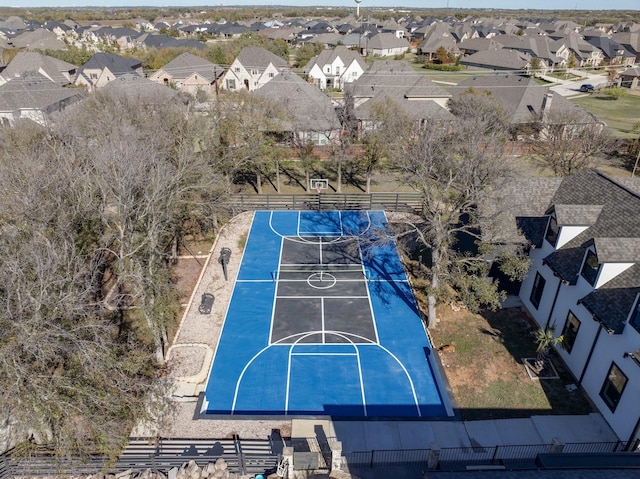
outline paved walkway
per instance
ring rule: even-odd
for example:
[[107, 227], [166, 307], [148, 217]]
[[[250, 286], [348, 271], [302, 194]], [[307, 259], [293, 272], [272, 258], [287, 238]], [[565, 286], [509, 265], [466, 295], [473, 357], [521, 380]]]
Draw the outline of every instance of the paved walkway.
[[303, 420], [293, 419], [292, 424], [292, 437], [310, 437], [307, 432], [312, 436], [316, 426], [322, 426], [327, 437], [333, 437], [342, 442], [342, 450], [346, 452], [380, 450], [417, 449], [471, 447], [492, 447], [500, 445], [526, 445], [549, 444], [555, 441], [566, 443], [607, 442], [615, 442], [619, 440], [599, 413], [592, 413], [587, 415], [571, 416], [533, 416], [529, 418], [474, 421], [355, 421]]

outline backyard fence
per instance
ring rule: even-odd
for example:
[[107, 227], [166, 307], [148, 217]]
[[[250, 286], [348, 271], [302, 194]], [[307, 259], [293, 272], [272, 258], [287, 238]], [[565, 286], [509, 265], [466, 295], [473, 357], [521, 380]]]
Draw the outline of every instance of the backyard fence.
[[422, 194], [415, 192], [345, 194], [325, 192], [309, 194], [240, 194], [230, 196], [227, 205], [234, 214], [244, 211], [257, 210], [383, 210], [415, 213], [422, 211]]
[[482, 446], [450, 448], [417, 449], [401, 450], [377, 450], [342, 453], [348, 469], [399, 466], [407, 466], [418, 465], [427, 470], [441, 470], [445, 471], [462, 470], [475, 467], [503, 466], [507, 468], [537, 469], [536, 460], [539, 454], [603, 454], [624, 452], [627, 444], [618, 440], [617, 442], [579, 443], [565, 443], [518, 445]]

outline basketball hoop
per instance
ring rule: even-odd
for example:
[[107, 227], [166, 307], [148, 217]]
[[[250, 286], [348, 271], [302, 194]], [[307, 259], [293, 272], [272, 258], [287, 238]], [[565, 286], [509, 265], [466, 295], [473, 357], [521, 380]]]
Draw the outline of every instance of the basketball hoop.
[[315, 186], [317, 193], [319, 196], [323, 188], [321, 183], [317, 182]]

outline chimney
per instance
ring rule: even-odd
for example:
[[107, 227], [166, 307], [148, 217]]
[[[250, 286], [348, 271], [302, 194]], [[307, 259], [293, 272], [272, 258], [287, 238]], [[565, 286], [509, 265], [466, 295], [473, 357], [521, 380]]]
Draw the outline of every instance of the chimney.
[[547, 119], [549, 111], [550, 111], [552, 102], [553, 94], [553, 93], [549, 91], [548, 90], [543, 99], [541, 111], [541, 118], [544, 122]]

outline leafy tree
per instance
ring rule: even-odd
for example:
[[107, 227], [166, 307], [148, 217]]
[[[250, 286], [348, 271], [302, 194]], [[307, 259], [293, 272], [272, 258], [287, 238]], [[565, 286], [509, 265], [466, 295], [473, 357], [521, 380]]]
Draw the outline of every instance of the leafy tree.
[[310, 59], [322, 52], [324, 48], [321, 44], [309, 42], [306, 42], [301, 46], [296, 49], [296, 54], [295, 67], [300, 68], [304, 67], [308, 63]]
[[568, 58], [567, 63], [568, 68], [572, 69], [577, 67], [578, 65], [577, 59], [574, 53], [572, 52], [571, 52]]
[[627, 95], [627, 91], [623, 88], [618, 86], [615, 86], [605, 89], [604, 94], [608, 97], [613, 100], [617, 100]]

